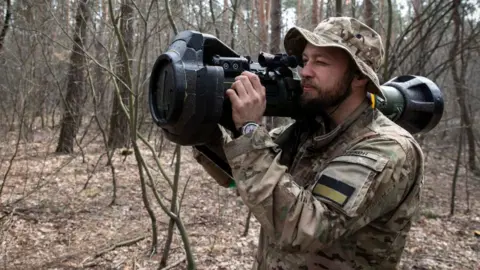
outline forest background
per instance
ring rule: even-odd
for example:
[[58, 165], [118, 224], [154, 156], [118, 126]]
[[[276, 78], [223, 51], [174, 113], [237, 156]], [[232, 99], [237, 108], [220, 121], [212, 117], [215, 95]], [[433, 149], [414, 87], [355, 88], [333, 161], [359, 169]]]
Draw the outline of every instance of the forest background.
[[[0, 13], [0, 268], [7, 269], [250, 269], [257, 244], [259, 225], [233, 189], [220, 188], [193, 159], [190, 147], [182, 147], [166, 140], [151, 118], [147, 101], [149, 76], [154, 62], [180, 30], [193, 30], [213, 34], [240, 54], [256, 57], [260, 51], [274, 53], [283, 52], [283, 36], [290, 26], [297, 25], [312, 29], [320, 21], [330, 16], [352, 16], [365, 22], [381, 34], [386, 48], [386, 60], [379, 73], [382, 84], [397, 75], [423, 75], [438, 84], [444, 94], [445, 112], [438, 126], [427, 134], [416, 135], [424, 150], [427, 162], [424, 197], [421, 212], [411, 231], [399, 269], [480, 269], [480, 206], [479, 124], [480, 42], [480, 0], [444, 0], [215, 0], [1, 0]], [[271, 126], [282, 124], [279, 118], [266, 119]]]

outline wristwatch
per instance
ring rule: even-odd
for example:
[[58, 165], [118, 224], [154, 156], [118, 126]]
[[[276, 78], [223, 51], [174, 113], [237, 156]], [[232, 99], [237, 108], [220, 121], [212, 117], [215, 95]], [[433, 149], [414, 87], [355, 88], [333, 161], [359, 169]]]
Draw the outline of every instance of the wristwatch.
[[259, 126], [260, 125], [254, 122], [246, 122], [240, 129], [240, 131], [242, 135], [248, 134], [256, 130]]

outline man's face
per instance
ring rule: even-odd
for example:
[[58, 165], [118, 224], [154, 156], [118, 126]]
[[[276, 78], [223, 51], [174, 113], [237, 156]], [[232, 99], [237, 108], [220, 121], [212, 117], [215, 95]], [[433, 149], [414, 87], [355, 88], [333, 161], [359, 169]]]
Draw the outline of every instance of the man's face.
[[329, 47], [322, 48], [307, 44], [303, 52], [302, 58], [305, 66], [300, 70], [300, 74], [302, 81], [303, 92], [301, 100], [303, 108], [308, 111], [317, 112], [336, 106], [351, 92], [349, 74], [349, 57], [346, 52], [339, 48]]

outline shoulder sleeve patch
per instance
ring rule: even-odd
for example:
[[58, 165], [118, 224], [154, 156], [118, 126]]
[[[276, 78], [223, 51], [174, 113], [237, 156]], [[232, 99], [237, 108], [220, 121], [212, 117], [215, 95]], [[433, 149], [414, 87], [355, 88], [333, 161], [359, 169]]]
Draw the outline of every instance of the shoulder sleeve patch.
[[354, 192], [355, 191], [355, 187], [326, 175], [322, 175], [318, 180], [313, 190], [313, 194], [322, 197], [338, 204], [343, 207], [347, 202]]
[[357, 215], [357, 211], [363, 212], [372, 201], [376, 195], [375, 191], [380, 183], [384, 180], [380, 178], [375, 177], [380, 174], [384, 174], [386, 178], [388, 174], [383, 173], [389, 160], [388, 158], [379, 154], [375, 153], [359, 151], [351, 151], [330, 161], [328, 165], [321, 171], [317, 173], [315, 182], [311, 188], [312, 194], [327, 203], [351, 216]]

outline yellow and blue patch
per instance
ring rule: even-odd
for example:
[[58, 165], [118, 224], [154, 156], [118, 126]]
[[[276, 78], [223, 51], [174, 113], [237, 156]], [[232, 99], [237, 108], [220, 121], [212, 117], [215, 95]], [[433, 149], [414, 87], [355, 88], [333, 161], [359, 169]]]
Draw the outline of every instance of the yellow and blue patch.
[[326, 175], [322, 175], [318, 180], [316, 184], [313, 189], [313, 194], [317, 196], [321, 197], [338, 204], [343, 207], [347, 203], [349, 199], [355, 191], [354, 187], [348, 184], [338, 180]]

